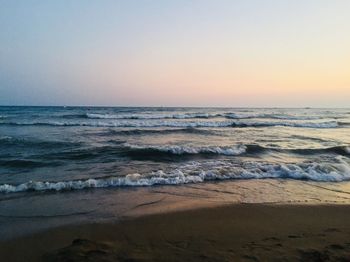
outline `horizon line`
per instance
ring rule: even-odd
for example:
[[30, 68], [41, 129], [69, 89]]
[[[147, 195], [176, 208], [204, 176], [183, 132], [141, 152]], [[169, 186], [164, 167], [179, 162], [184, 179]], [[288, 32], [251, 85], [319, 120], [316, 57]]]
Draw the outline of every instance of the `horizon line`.
[[136, 106], [132, 105], [128, 106], [122, 105], [1, 105], [0, 103], [0, 107], [60, 107], [64, 108], [73, 107], [93, 107], [97, 108], [108, 107], [113, 108], [111, 107], [118, 108], [234, 108], [241, 109], [239, 108], [246, 109], [248, 108], [253, 109], [350, 109], [350, 107], [325, 107], [305, 106], [295, 107], [285, 106], [287, 107], [279, 106], [153, 106], [144, 105]]

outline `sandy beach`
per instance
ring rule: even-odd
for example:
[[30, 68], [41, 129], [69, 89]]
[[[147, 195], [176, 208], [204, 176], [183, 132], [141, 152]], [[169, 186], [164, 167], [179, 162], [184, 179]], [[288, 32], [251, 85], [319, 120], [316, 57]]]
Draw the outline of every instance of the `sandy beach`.
[[275, 205], [253, 204], [235, 204], [216, 207], [198, 209], [144, 216], [115, 223], [99, 223], [76, 226], [68, 226], [52, 229], [36, 234], [0, 243], [0, 255], [3, 261], [350, 261], [350, 207], [346, 205]]

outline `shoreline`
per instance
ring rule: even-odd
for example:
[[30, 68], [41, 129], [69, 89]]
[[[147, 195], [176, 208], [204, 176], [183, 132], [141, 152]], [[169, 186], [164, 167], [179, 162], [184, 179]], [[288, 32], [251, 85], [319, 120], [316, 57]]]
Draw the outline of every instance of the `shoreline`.
[[264, 205], [268, 204], [289, 205], [320, 205], [327, 204], [346, 205], [350, 204], [349, 192], [350, 182], [323, 184], [290, 180], [270, 179], [263, 180], [215, 181], [209, 183], [189, 184], [181, 186], [166, 186], [127, 188], [118, 188], [72, 191], [62, 193], [32, 194], [16, 196], [1, 200], [2, 209], [0, 216], [0, 241], [4, 241], [35, 234], [55, 228], [64, 226], [93, 223], [108, 223], [148, 215], [181, 211], [241, 203], [254, 203]]
[[323, 204], [319, 205], [253, 204], [231, 204], [214, 207], [210, 207], [145, 215], [134, 218], [127, 218], [122, 221], [64, 226], [47, 230], [27, 236], [0, 242], [0, 256], [6, 261], [46, 261], [64, 261], [70, 259], [74, 261], [227, 261], [272, 261], [276, 260], [295, 261], [301, 260], [312, 261], [336, 261], [350, 259], [350, 211], [350, 205], [341, 205]]

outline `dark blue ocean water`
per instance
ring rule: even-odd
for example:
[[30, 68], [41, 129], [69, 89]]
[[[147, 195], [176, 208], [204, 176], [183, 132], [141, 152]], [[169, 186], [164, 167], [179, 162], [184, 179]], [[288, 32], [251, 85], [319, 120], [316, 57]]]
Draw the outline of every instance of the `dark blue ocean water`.
[[54, 190], [80, 190], [93, 187], [111, 187], [198, 183], [211, 180], [251, 179], [274, 178], [320, 181], [345, 181], [350, 179], [350, 109], [267, 109], [235, 108], [152, 108], [100, 107], [0, 107], [0, 193], [23, 192]]

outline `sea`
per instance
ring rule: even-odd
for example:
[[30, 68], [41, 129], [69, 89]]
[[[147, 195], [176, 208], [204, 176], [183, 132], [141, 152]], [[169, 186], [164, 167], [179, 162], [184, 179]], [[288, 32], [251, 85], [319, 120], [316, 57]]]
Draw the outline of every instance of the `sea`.
[[158, 205], [163, 210], [174, 202], [190, 206], [196, 201], [203, 203], [311, 203], [322, 204], [329, 203], [350, 204], [350, 109], [310, 108], [190, 108], [150, 107], [31, 107], [1, 106], [0, 114], [0, 240], [60, 225], [105, 220], [115, 220], [139, 210]]

